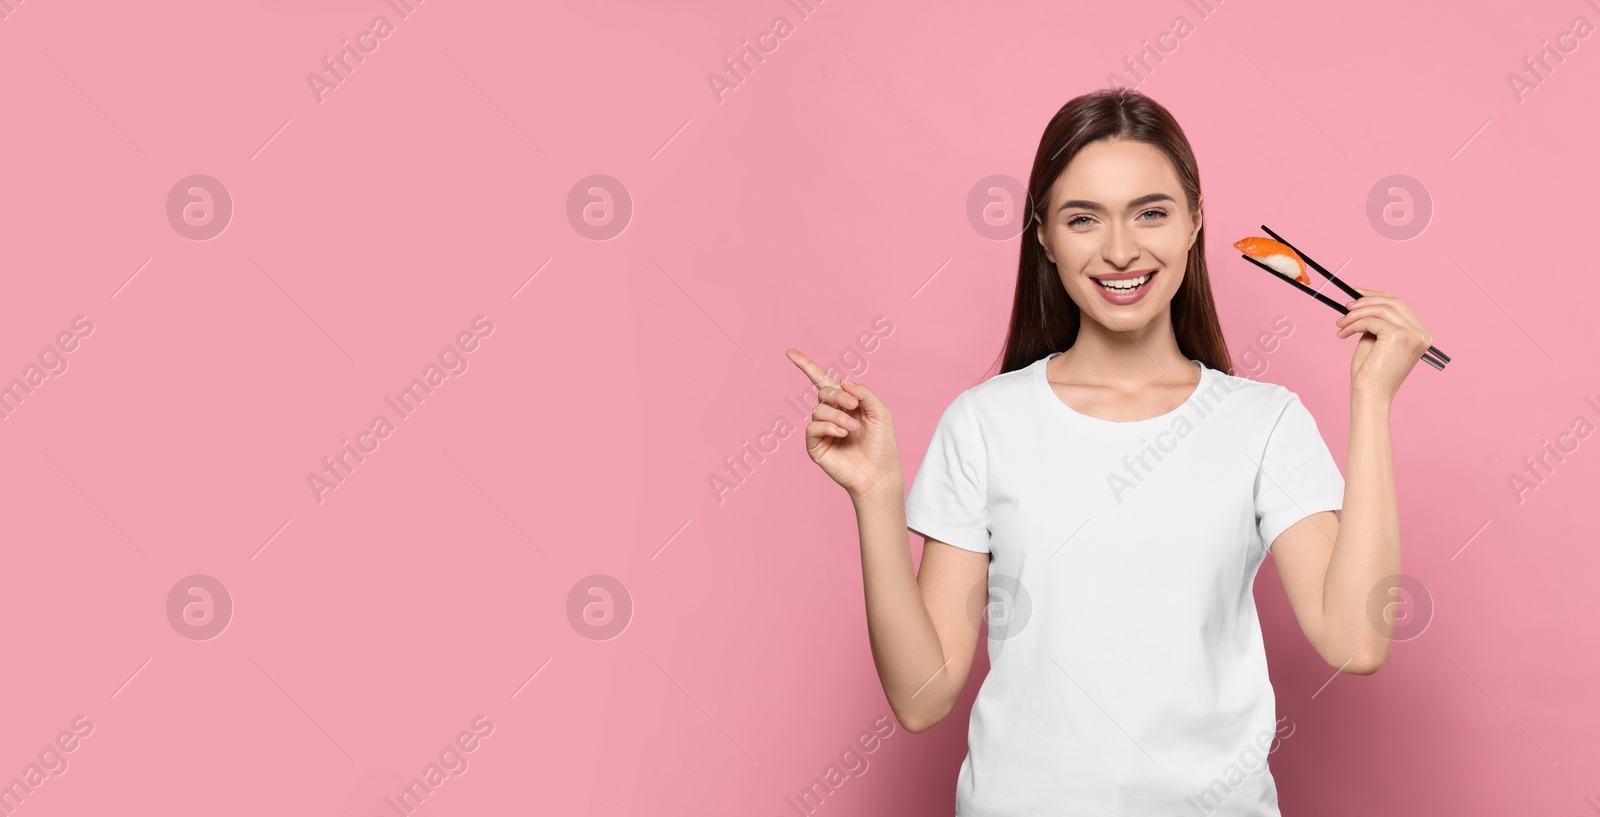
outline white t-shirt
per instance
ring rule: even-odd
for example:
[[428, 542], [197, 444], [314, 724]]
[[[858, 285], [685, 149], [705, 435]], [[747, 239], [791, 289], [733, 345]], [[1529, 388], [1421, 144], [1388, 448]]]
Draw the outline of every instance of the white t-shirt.
[[1294, 393], [1282, 386], [1235, 377], [1202, 365], [1200, 384], [1187, 402], [1165, 415], [1133, 422], [1114, 422], [1080, 414], [1061, 401], [1045, 378], [1048, 357], [960, 392], [940, 418], [905, 503], [908, 529], [957, 547], [989, 554], [989, 671], [975, 699], [957, 790], [956, 817], [1035, 817], [1039, 815], [1107, 815], [1279, 817], [1276, 788], [1266, 761], [1281, 733], [1251, 588], [1270, 543], [1293, 523], [1315, 512], [1342, 508], [1344, 481], [1312, 417]]

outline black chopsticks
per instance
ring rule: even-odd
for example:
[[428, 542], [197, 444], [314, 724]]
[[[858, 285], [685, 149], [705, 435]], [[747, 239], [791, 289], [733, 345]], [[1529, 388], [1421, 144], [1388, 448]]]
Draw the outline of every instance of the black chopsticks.
[[[1263, 230], [1275, 240], [1284, 245], [1294, 252], [1308, 265], [1326, 277], [1353, 300], [1363, 297], [1361, 293], [1345, 283], [1332, 273], [1265, 225], [1261, 225]], [[1246, 260], [1283, 280], [1342, 314], [1348, 314], [1348, 309], [1337, 302], [1290, 277], [1286, 276], [1254, 258], [1241, 254]], [[1430, 346], [1421, 359], [1437, 369], [1443, 370], [1451, 358], [1436, 347]]]

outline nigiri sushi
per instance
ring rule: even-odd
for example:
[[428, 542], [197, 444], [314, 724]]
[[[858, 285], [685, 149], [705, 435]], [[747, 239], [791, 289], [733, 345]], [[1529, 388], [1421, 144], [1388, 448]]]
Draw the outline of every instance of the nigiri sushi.
[[1267, 238], [1251, 236], [1237, 241], [1233, 246], [1244, 254], [1261, 262], [1281, 275], [1309, 286], [1310, 280], [1306, 272], [1306, 266], [1302, 259], [1292, 249], [1278, 241]]

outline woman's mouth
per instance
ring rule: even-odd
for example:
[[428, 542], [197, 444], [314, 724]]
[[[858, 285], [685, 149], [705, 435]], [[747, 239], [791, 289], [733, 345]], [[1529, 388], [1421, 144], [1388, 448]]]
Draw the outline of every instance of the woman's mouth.
[[1127, 305], [1139, 301], [1149, 289], [1151, 283], [1158, 273], [1155, 269], [1129, 274], [1120, 274], [1096, 277], [1091, 276], [1104, 298], [1115, 305]]

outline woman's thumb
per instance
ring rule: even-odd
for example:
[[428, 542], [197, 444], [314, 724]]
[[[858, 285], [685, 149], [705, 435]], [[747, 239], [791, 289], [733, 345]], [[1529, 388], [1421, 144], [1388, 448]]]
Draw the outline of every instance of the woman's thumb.
[[840, 381], [840, 388], [858, 399], [865, 416], [875, 418], [882, 418], [888, 413], [885, 405], [871, 389], [864, 384], [857, 381], [845, 379]]

